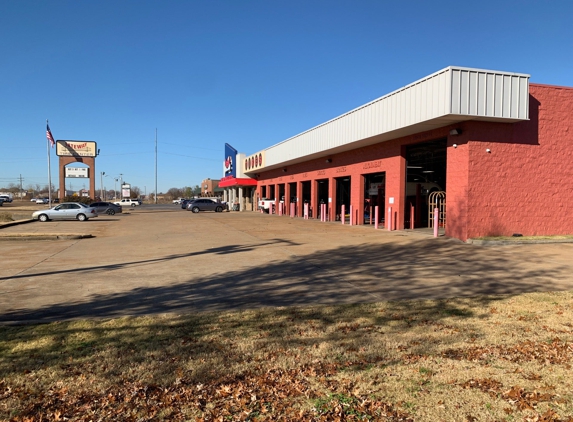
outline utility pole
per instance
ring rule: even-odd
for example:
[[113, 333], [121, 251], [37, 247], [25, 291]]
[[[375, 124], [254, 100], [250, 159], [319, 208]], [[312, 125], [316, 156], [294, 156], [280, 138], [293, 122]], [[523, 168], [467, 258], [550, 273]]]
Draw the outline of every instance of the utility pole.
[[23, 179], [21, 173], [19, 178], [20, 182], [20, 199], [22, 202], [22, 190], [23, 192], [22, 185]]
[[157, 201], [157, 129], [156, 127], [155, 136], [155, 204], [159, 203]]
[[123, 199], [123, 194], [122, 187], [123, 183], [122, 174], [120, 173], [120, 189], [121, 195], [120, 193], [120, 198], [119, 198], [120, 200]]

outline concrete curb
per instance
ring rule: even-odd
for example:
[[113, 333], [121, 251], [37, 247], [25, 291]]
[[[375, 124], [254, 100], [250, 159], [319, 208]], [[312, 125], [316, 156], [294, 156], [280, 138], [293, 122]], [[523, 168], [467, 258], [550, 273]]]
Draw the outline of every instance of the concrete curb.
[[21, 224], [26, 224], [34, 221], [36, 220], [30, 219], [24, 219], [22, 220], [18, 220], [10, 222], [4, 222], [0, 223], [0, 229], [5, 227], [9, 227]]
[[82, 239], [91, 238], [95, 237], [91, 234], [59, 234], [55, 233], [53, 234], [16, 234], [4, 235], [0, 234], [0, 241], [5, 240], [20, 240], [24, 241], [37, 240], [61, 240]]
[[533, 239], [525, 240], [489, 240], [471, 239], [467, 239], [466, 243], [470, 244], [486, 246], [493, 245], [512, 245], [535, 244], [545, 244], [568, 243], [573, 243], [573, 239], [541, 239], [537, 240]]

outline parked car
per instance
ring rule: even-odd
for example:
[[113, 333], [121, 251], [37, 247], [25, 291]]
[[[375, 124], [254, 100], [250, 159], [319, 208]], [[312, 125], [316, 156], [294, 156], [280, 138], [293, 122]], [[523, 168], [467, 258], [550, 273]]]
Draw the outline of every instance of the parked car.
[[35, 220], [38, 220], [44, 222], [51, 220], [76, 219], [80, 221], [84, 221], [98, 216], [97, 211], [93, 208], [81, 203], [73, 202], [65, 202], [47, 210], [40, 210], [33, 213], [31, 217]]
[[141, 201], [137, 199], [125, 198], [118, 201], [114, 201], [113, 204], [121, 206], [129, 206], [129, 207], [133, 206], [137, 206], [141, 205]]
[[36, 200], [36, 204], [45, 204], [49, 203], [49, 198], [37, 198]]
[[175, 204], [179, 205], [186, 199], [184, 198], [179, 198], [174, 200], [173, 199], [173, 204]]
[[122, 213], [122, 207], [113, 203], [107, 202], [94, 202], [89, 205], [90, 207], [95, 208], [98, 214], [103, 214], [114, 215], [117, 213]]
[[13, 197], [12, 194], [2, 194], [1, 196], [0, 194], [0, 199], [3, 199], [3, 202], [11, 203], [13, 201]]
[[226, 207], [226, 203], [218, 202], [210, 199], [200, 198], [199, 199], [195, 199], [188, 202], [186, 206], [186, 209], [196, 213], [200, 211], [209, 211], [222, 212]]
[[188, 203], [191, 201], [196, 200], [194, 199], [183, 199], [180, 204], [182, 209], [186, 209]]

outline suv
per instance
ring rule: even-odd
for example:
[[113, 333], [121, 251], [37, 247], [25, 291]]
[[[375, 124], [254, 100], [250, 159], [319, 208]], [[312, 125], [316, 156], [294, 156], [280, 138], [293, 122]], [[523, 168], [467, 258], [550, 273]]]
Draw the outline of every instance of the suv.
[[10, 203], [12, 202], [12, 197], [9, 195], [0, 195], [0, 199], [4, 200], [3, 201], [3, 202]]
[[137, 199], [125, 198], [120, 201], [117, 201], [113, 202], [113, 204], [121, 206], [136, 206], [141, 205], [141, 202]]

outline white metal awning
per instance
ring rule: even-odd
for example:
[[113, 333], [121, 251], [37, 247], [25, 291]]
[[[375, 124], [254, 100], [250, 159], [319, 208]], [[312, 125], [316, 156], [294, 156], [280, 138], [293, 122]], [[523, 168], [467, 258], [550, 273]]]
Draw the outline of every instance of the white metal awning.
[[281, 142], [264, 150], [265, 159], [264, 168], [244, 172], [249, 174], [365, 146], [450, 125], [462, 121], [473, 120], [492, 121], [510, 123], [529, 119], [529, 75], [523, 74], [450, 66], [295, 136]]

